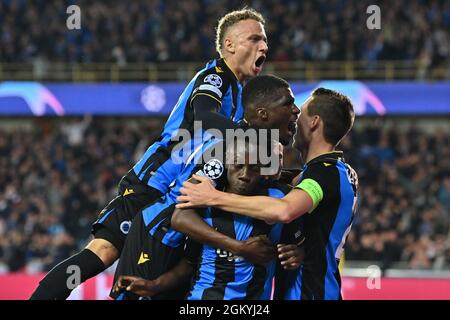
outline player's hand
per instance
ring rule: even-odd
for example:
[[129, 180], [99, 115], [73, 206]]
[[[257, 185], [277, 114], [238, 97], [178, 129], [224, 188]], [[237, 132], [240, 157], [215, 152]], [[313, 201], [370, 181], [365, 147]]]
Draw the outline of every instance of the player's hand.
[[175, 206], [178, 208], [183, 209], [205, 207], [210, 206], [211, 201], [215, 199], [218, 195], [219, 191], [217, 191], [208, 178], [203, 176], [193, 175], [192, 177], [200, 183], [194, 183], [187, 181], [184, 182], [182, 188], [179, 189], [182, 195], [177, 197], [178, 204]]
[[276, 252], [275, 248], [266, 235], [260, 235], [262, 236], [252, 237], [240, 243], [242, 243], [240, 251], [237, 254], [252, 263], [264, 266], [276, 257]]
[[292, 244], [277, 244], [278, 257], [282, 266], [286, 270], [291, 270], [299, 268], [304, 259], [305, 252], [303, 247]]
[[131, 292], [137, 295], [145, 297], [148, 296], [153, 296], [159, 293], [159, 287], [156, 280], [147, 280], [139, 277], [131, 276], [120, 276], [116, 282], [113, 289], [114, 292], [118, 292], [124, 290]]

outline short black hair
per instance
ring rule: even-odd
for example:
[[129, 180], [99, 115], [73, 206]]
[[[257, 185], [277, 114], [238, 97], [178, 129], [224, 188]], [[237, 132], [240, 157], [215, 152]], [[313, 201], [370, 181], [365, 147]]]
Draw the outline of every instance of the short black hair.
[[354, 120], [354, 109], [351, 100], [346, 96], [336, 91], [324, 88], [317, 88], [312, 94], [313, 99], [311, 101], [308, 107], [308, 116], [318, 115], [324, 123], [324, 137], [327, 142], [335, 146], [341, 141], [350, 130], [352, 128]]
[[283, 79], [273, 75], [263, 75], [250, 79], [244, 87], [242, 93], [242, 102], [245, 108], [249, 106], [261, 105], [265, 105], [266, 101], [271, 101], [276, 95], [280, 89], [285, 88], [290, 88], [289, 83]]

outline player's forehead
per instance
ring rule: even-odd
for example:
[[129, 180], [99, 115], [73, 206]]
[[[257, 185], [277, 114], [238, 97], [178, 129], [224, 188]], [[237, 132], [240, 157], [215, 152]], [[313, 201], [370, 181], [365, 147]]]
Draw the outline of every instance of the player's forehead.
[[255, 20], [251, 19], [246, 19], [248, 20], [242, 20], [233, 25], [230, 29], [229, 32], [233, 34], [238, 37], [246, 37], [255, 36], [260, 37], [267, 42], [267, 38], [264, 27], [261, 23]]
[[284, 87], [273, 91], [272, 93], [266, 100], [268, 107], [275, 107], [289, 105], [294, 103], [295, 102], [295, 98], [293, 93], [290, 87]]

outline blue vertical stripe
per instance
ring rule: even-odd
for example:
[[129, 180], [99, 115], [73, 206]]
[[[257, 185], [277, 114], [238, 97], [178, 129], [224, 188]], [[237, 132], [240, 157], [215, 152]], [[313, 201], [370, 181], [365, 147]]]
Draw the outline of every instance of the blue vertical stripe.
[[352, 209], [353, 205], [353, 189], [347, 178], [346, 168], [343, 162], [338, 161], [336, 168], [338, 169], [340, 181], [340, 203], [334, 224], [331, 230], [327, 245], [326, 255], [327, 253], [327, 272], [325, 277], [324, 296], [324, 300], [339, 299], [341, 289], [338, 282], [335, 277], [335, 273], [339, 272], [338, 269], [338, 263], [335, 256], [338, 247], [341, 243], [346, 230], [350, 225], [353, 213]]
[[[204, 291], [212, 286], [214, 282], [215, 278], [215, 270], [214, 266], [215, 254], [215, 250], [212, 248], [205, 245], [203, 247], [199, 271], [199, 280], [201, 281], [196, 281], [188, 297], [188, 300], [201, 300], [203, 295]], [[211, 250], [207, 249], [210, 248]]]
[[[261, 298], [263, 300], [268, 300], [272, 297], [273, 285], [273, 279], [277, 263], [277, 259], [275, 259], [271, 262], [270, 262], [266, 268], [266, 278], [263, 292]], [[280, 241], [283, 224], [279, 223], [273, 225], [270, 233], [269, 238], [274, 245], [278, 244]], [[270, 189], [278, 191], [280, 190], [274, 189]]]
[[[247, 290], [249, 282], [251, 281], [254, 270], [254, 266], [247, 261], [242, 259], [240, 260], [235, 260], [235, 275], [234, 280], [226, 284], [224, 295], [224, 300], [239, 299], [244, 299], [247, 294]], [[249, 238], [253, 230], [253, 225], [252, 220], [254, 219], [241, 215], [233, 214], [233, 220], [235, 235], [235, 239], [240, 241], [245, 240]]]
[[297, 270], [298, 274], [295, 278], [295, 281], [291, 283], [289, 288], [287, 288], [286, 293], [284, 299], [287, 300], [301, 300], [302, 290], [303, 269], [303, 265]]
[[223, 115], [228, 118], [231, 116], [233, 107], [233, 101], [232, 90], [232, 86], [230, 86], [223, 98], [222, 102], [222, 106], [220, 112]]
[[[213, 249], [213, 248], [203, 244], [201, 259], [199, 263], [200, 268], [198, 272], [199, 274], [199, 281], [195, 281], [192, 289], [187, 299], [190, 300], [201, 300], [204, 290], [210, 288], [214, 282], [215, 267], [215, 250], [213, 250], [214, 253], [212, 257], [208, 249]], [[204, 221], [209, 225], [212, 226], [212, 221], [211, 208], [207, 208], [205, 211]]]
[[252, 279], [255, 267], [254, 269], [254, 265], [244, 260], [240, 261], [235, 261], [235, 277], [234, 281], [228, 283], [225, 289], [224, 296], [224, 300], [241, 300], [245, 298], [247, 294], [247, 289], [249, 284]]
[[244, 113], [244, 108], [242, 104], [242, 92], [243, 88], [241, 84], [239, 83], [237, 83], [238, 90], [237, 99], [237, 110], [234, 116], [233, 121], [237, 123], [239, 122], [243, 119]]

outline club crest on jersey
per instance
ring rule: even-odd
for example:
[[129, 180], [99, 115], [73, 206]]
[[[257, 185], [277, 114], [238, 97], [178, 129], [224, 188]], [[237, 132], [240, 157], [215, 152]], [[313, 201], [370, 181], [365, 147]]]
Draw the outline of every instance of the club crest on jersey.
[[205, 83], [208, 83], [212, 85], [217, 88], [220, 88], [222, 85], [222, 80], [220, 76], [216, 74], [210, 74], [206, 76], [204, 80]]
[[224, 169], [222, 162], [216, 159], [211, 159], [204, 165], [203, 170], [204, 174], [211, 179], [215, 180], [222, 176]]
[[123, 221], [120, 225], [120, 229], [122, 233], [127, 234], [128, 234], [129, 230], [130, 230], [131, 222], [132, 221]]

